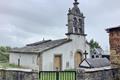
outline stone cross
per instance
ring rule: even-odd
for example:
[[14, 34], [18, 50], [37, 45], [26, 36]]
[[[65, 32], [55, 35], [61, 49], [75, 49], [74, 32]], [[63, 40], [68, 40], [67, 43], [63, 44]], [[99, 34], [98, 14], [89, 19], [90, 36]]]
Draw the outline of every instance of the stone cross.
[[85, 54], [85, 58], [86, 60], [88, 54], [85, 49], [84, 56]]

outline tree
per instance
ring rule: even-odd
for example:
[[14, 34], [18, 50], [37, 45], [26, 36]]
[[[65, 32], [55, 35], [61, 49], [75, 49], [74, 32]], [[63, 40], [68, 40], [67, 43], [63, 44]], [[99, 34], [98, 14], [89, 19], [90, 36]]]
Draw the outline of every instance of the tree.
[[11, 48], [7, 46], [5, 48], [4, 46], [0, 46], [0, 61], [5, 62], [9, 60], [9, 54], [8, 54], [11, 49]]
[[101, 47], [98, 42], [97, 42], [93, 39], [91, 39], [89, 43], [90, 45], [91, 50], [92, 49], [97, 48], [101, 48]]

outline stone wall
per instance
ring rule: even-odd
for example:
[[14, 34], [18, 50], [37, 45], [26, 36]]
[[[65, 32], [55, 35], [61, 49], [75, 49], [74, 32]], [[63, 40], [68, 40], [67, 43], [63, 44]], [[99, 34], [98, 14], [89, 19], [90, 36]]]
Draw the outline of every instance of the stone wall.
[[103, 69], [98, 70], [94, 70], [94, 72], [92, 69], [87, 71], [79, 69], [77, 72], [77, 80], [120, 80], [120, 69], [107, 69], [105, 70], [106, 69], [101, 70]]
[[110, 50], [111, 55], [110, 53], [110, 55], [111, 63], [114, 64], [120, 65], [120, 31], [118, 30], [114, 30], [116, 31], [111, 31], [109, 34]]
[[0, 70], [0, 80], [38, 80], [38, 73], [36, 72], [31, 72], [21, 71], [7, 70]]

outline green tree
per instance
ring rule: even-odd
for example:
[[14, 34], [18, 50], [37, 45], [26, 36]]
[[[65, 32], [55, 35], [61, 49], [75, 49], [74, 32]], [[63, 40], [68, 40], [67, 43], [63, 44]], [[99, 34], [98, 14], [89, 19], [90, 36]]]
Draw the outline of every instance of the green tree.
[[92, 49], [97, 48], [101, 48], [101, 47], [98, 42], [97, 42], [93, 39], [91, 39], [89, 43], [90, 45], [91, 50]]
[[6, 46], [7, 47], [1, 46], [0, 47], [0, 60], [1, 62], [5, 62], [9, 60], [9, 54], [8, 54], [11, 49], [10, 47]]

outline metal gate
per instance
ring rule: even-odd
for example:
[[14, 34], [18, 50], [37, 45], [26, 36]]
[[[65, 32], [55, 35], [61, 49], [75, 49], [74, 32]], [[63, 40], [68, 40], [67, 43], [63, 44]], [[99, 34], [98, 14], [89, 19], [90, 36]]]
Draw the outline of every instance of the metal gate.
[[76, 71], [40, 71], [39, 74], [39, 80], [76, 80]]

